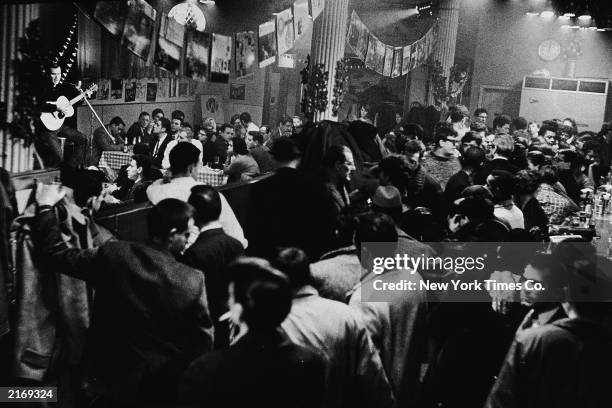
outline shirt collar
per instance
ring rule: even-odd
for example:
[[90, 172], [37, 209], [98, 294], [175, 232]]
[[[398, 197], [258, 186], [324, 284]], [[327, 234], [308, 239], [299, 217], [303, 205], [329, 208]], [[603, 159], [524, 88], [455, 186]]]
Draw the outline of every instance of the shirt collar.
[[294, 299], [297, 298], [307, 297], [310, 296], [317, 295], [320, 293], [313, 286], [309, 285], [305, 285], [296, 291], [293, 297]]
[[222, 228], [222, 224], [217, 220], [216, 221], [212, 221], [200, 228], [200, 233], [202, 233], [206, 231], [214, 229], [218, 229]]

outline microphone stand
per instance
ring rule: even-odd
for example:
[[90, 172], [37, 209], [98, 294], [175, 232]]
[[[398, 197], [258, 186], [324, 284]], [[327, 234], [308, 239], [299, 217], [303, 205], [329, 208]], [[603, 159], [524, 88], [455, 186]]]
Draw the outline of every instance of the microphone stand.
[[[95, 110], [89, 102], [87, 97], [85, 94], [84, 100], [87, 105], [90, 109], [95, 117], [98, 121], [108, 136], [112, 139], [114, 139]], [[89, 138], [90, 148], [90, 157], [94, 156], [93, 155], [93, 134], [92, 132]], [[97, 165], [97, 163], [93, 165]]]

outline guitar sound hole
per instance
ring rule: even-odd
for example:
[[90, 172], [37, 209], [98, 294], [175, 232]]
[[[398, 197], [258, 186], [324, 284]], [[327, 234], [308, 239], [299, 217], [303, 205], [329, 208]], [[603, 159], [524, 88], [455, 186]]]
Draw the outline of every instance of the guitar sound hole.
[[62, 113], [60, 112], [59, 111], [57, 116], [59, 116], [57, 117], [61, 119], [64, 118], [65, 115]]

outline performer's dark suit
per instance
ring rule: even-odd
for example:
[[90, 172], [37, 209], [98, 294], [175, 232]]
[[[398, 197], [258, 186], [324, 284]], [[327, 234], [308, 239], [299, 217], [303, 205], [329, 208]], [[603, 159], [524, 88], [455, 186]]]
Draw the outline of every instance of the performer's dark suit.
[[[49, 131], [39, 119], [35, 122], [37, 136], [35, 143], [36, 149], [43, 162], [45, 167], [56, 167], [62, 162], [63, 154], [58, 137], [64, 137], [74, 143], [74, 151], [71, 157], [66, 157], [66, 163], [72, 166], [83, 166], [84, 162], [87, 143], [87, 136], [65, 123], [57, 130], [53, 131]], [[56, 105], [47, 102], [54, 102], [61, 96], [66, 96], [69, 100], [78, 95], [77, 89], [72, 85], [61, 83], [54, 87], [50, 81], [40, 90], [37, 97], [39, 112], [53, 112], [57, 110]]]

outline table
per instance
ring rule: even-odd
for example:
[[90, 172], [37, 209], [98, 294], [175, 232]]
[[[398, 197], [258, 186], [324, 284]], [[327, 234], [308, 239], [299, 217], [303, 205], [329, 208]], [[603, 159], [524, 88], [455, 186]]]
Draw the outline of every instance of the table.
[[132, 159], [133, 153], [130, 151], [126, 152], [114, 151], [103, 151], [99, 162], [98, 167], [103, 168], [109, 168], [118, 171], [122, 166], [129, 165]]
[[228, 176], [225, 175], [222, 170], [213, 169], [207, 166], [199, 166], [197, 171], [196, 180], [203, 183], [216, 187], [223, 185], [227, 183]]

